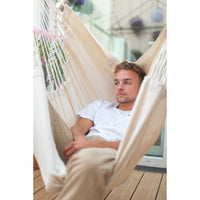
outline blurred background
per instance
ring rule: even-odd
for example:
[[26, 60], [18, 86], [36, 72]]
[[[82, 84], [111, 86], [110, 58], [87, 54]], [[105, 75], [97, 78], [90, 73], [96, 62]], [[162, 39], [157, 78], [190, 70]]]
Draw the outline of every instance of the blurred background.
[[86, 26], [95, 36], [100, 43], [118, 57], [122, 60], [136, 61], [153, 43], [166, 23], [166, 0], [103, 0], [99, 1], [95, 0], [86, 0], [80, 2], [84, 4], [80, 6], [72, 6], [76, 12], [79, 17]]

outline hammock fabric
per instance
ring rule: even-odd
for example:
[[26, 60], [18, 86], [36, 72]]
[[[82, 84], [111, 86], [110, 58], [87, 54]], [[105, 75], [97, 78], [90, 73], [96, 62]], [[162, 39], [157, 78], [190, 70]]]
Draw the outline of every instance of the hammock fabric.
[[[97, 99], [104, 99], [112, 102], [115, 98], [113, 90], [113, 69], [120, 61], [106, 50], [102, 48], [89, 31], [86, 29], [72, 9], [66, 5], [62, 14], [55, 6], [52, 1], [49, 1], [48, 8], [50, 11], [49, 21], [56, 21], [56, 27], [54, 31], [65, 35], [62, 43], [58, 37], [58, 42], [64, 51], [67, 61], [61, 63], [62, 71], [51, 73], [47, 68], [47, 74], [53, 76], [55, 86], [51, 85], [53, 81], [50, 79], [50, 86], [51, 90], [47, 91], [44, 79], [44, 73], [41, 66], [42, 65], [37, 48], [35, 49], [34, 60], [34, 154], [38, 162], [43, 180], [48, 191], [57, 192], [61, 190], [66, 176], [65, 158], [62, 154], [66, 133], [70, 131], [68, 127], [72, 126], [76, 120], [76, 114], [85, 106]], [[159, 137], [166, 118], [166, 26], [154, 44], [136, 63], [144, 69], [147, 74], [143, 82], [132, 111], [132, 116], [125, 135], [120, 145], [116, 158], [114, 173], [107, 187], [107, 191], [123, 183], [127, 179], [139, 160], [146, 154]], [[59, 137], [63, 144], [55, 144], [54, 137]], [[58, 77], [63, 72], [65, 78], [60, 81]], [[37, 0], [38, 6], [42, 7], [42, 1]], [[45, 60], [50, 63], [50, 67], [55, 69], [53, 63]], [[58, 56], [62, 57], [60, 52], [58, 52]], [[53, 60], [56, 64], [56, 59]]]

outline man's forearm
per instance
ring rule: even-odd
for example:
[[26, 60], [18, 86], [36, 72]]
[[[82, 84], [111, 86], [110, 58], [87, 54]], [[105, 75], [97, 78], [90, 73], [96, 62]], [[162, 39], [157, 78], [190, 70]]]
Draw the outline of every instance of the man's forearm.
[[76, 125], [75, 125], [71, 127], [71, 132], [73, 136], [73, 137], [81, 135], [85, 135], [84, 131], [83, 130], [80, 126]]
[[[117, 150], [119, 146], [120, 142], [120, 141], [113, 142], [103, 141], [93, 140], [88, 143], [89, 146], [87, 147], [91, 147], [108, 148], [112, 148]], [[71, 131], [74, 139], [74, 141], [81, 140], [87, 140], [85, 136], [86, 134], [84, 130], [83, 130], [81, 126], [75, 125], [71, 127]]]
[[90, 143], [91, 147], [106, 148], [112, 148], [118, 150], [119, 146], [121, 141], [112, 142], [102, 141], [94, 140], [89, 142], [92, 142]]
[[74, 141], [81, 140], [87, 140], [85, 136], [85, 134], [81, 128], [77, 126], [73, 126], [72, 128], [71, 126], [71, 130], [73, 138]]
[[78, 152], [79, 151], [84, 148], [94, 148], [92, 147], [101, 148], [110, 148], [118, 150], [118, 149], [120, 142], [121, 141], [111, 142], [104, 141], [92, 140], [86, 140], [88, 139], [83, 140], [77, 139], [79, 140], [76, 140], [68, 145], [64, 148], [64, 155], [69, 159], [73, 154]]
[[92, 128], [93, 124], [93, 121], [90, 120], [85, 118], [79, 118], [76, 124], [75, 125], [71, 127], [71, 131], [74, 139], [76, 140], [76, 138], [83, 138], [83, 136], [85, 136], [88, 132], [91, 126]]

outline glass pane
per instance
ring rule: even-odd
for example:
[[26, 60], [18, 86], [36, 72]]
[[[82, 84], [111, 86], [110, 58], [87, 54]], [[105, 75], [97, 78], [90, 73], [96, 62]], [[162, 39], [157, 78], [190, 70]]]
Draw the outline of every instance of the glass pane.
[[160, 136], [153, 146], [146, 155], [149, 156], [162, 157], [163, 155], [164, 139], [164, 134], [166, 134], [165, 124], [164, 126]]

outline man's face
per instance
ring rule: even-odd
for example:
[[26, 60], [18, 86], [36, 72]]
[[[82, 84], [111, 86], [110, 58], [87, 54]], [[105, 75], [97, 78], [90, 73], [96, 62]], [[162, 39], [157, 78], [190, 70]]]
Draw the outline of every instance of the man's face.
[[130, 70], [126, 70], [122, 69], [123, 70], [119, 70], [115, 75], [114, 84], [115, 82], [115, 90], [116, 100], [117, 100], [119, 104], [128, 104], [133, 105], [137, 96], [140, 87], [138, 75], [134, 72]]

